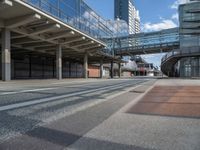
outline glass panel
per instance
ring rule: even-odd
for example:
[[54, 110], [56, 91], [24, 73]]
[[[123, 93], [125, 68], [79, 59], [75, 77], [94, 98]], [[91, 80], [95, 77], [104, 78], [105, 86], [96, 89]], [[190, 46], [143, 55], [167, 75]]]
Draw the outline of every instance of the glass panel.
[[92, 36], [97, 38], [108, 37], [112, 37], [112, 32], [109, 28], [112, 26], [107, 26], [106, 21], [102, 18], [95, 12], [85, 3], [81, 0], [22, 0], [38, 8], [42, 11], [44, 11], [53, 16], [56, 17], [62, 21]]

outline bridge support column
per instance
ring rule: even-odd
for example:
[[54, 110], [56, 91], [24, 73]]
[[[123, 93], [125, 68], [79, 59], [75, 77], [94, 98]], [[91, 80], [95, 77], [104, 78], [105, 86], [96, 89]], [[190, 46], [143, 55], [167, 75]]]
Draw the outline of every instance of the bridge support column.
[[56, 78], [59, 80], [63, 79], [62, 78], [62, 49], [61, 45], [58, 45], [56, 49]]
[[121, 78], [121, 63], [119, 63], [118, 65], [118, 69], [120, 70], [118, 70], [119, 78]]
[[88, 53], [85, 53], [84, 58], [84, 78], [87, 79], [88, 77]]
[[114, 63], [112, 59], [111, 63], [110, 72], [110, 77], [113, 78], [114, 76], [114, 65], [113, 67]]
[[103, 78], [103, 60], [101, 60], [100, 63], [100, 78]]
[[9, 30], [5, 28], [3, 28], [2, 31], [2, 53], [1, 51], [2, 55], [2, 80], [5, 81], [10, 81], [11, 79], [11, 45], [10, 30]]

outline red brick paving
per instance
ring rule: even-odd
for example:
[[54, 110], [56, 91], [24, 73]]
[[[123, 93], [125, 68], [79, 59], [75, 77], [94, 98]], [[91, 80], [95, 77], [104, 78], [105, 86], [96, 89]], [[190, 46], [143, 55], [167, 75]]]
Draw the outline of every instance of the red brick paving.
[[155, 115], [173, 116], [180, 117], [195, 117], [200, 118], [200, 86], [156, 86], [150, 91], [135, 105], [129, 110], [128, 109], [128, 113], [142, 114]]

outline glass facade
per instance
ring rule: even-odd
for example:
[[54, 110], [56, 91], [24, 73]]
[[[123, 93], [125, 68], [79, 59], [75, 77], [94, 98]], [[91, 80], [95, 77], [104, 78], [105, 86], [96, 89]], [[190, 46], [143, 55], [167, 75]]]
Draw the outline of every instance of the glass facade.
[[107, 45], [114, 48], [114, 49], [118, 50], [119, 49], [123, 49], [121, 50], [128, 48], [132, 49], [136, 49], [149, 48], [156, 47], [160, 48], [160, 46], [162, 47], [167, 46], [171, 44], [172, 45], [178, 43], [179, 45], [179, 30], [178, 28], [174, 28], [174, 29], [165, 30], [158, 32], [146, 33], [142, 33], [133, 35], [118, 37], [114, 38], [114, 40], [112, 39], [107, 40]]
[[200, 77], [200, 57], [190, 57], [186, 58], [182, 58], [180, 61], [180, 67], [179, 69], [180, 77]]
[[180, 37], [181, 49], [184, 48], [188, 47], [189, 49], [192, 47], [200, 47], [200, 27], [199, 29], [200, 13], [199, 9], [200, 7], [200, 3], [198, 2], [192, 2], [194, 3], [190, 3], [182, 5], [179, 8], [179, 13], [180, 31]]
[[95, 12], [85, 3], [81, 0], [22, 0], [25, 2], [43, 11], [65, 23], [89, 35], [99, 39], [102, 38], [108, 37], [112, 37], [112, 32], [110, 29], [111, 25], [105, 20], [101, 17]]
[[[168, 68], [177, 68], [174, 70], [179, 70], [178, 72], [178, 76], [183, 77], [200, 77], [200, 48], [200, 30], [199, 26], [200, 20], [200, 2], [196, 0], [193, 2], [187, 3], [179, 6], [179, 19], [180, 25], [179, 29], [180, 39], [180, 48], [178, 49], [173, 50], [162, 58], [162, 64], [168, 64]], [[175, 60], [179, 62], [174, 66], [176, 67], [172, 66], [169, 67], [170, 63], [170, 61], [175, 61]], [[173, 69], [171, 70], [168, 69], [167, 72], [173, 72], [170, 74], [174, 74]], [[166, 65], [165, 68], [167, 68]], [[171, 65], [173, 64], [172, 62]]]
[[[200, 5], [199, 1], [198, 3], [194, 2], [195, 3], [191, 3], [183, 5], [180, 7], [179, 8], [179, 14], [180, 14], [179, 18], [180, 24], [180, 36], [181, 34], [180, 43], [181, 43], [180, 50], [182, 54], [188, 53], [188, 55], [191, 55], [197, 53], [197, 54], [200, 53], [199, 46], [200, 48], [200, 34], [199, 36], [200, 31], [199, 27], [200, 13], [199, 11]], [[180, 61], [180, 76], [183, 77], [200, 77], [200, 57], [188, 57], [186, 58], [182, 58]]]
[[135, 34], [140, 32], [140, 19], [139, 12], [136, 8], [133, 2], [133, 0], [114, 0], [114, 18], [117, 20], [118, 19], [126, 21], [128, 25], [129, 29], [129, 34]]

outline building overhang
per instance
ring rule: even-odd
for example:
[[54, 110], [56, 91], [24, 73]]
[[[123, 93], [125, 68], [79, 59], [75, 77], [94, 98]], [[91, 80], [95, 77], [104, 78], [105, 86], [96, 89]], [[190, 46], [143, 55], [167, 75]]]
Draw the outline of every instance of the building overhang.
[[[51, 55], [55, 55], [56, 47], [57, 45], [61, 45], [63, 50], [63, 57], [78, 57], [82, 59], [85, 52], [89, 53], [92, 57], [101, 59], [105, 57], [100, 50], [104, 48], [106, 45], [105, 43], [85, 33], [78, 30], [72, 26], [63, 22], [63, 21], [37, 8], [32, 6], [24, 1], [20, 0], [3, 0], [0, 4], [0, 28], [8, 28], [11, 32], [11, 45], [13, 49], [20, 49], [50, 54]], [[112, 57], [108, 58], [112, 60]]]

